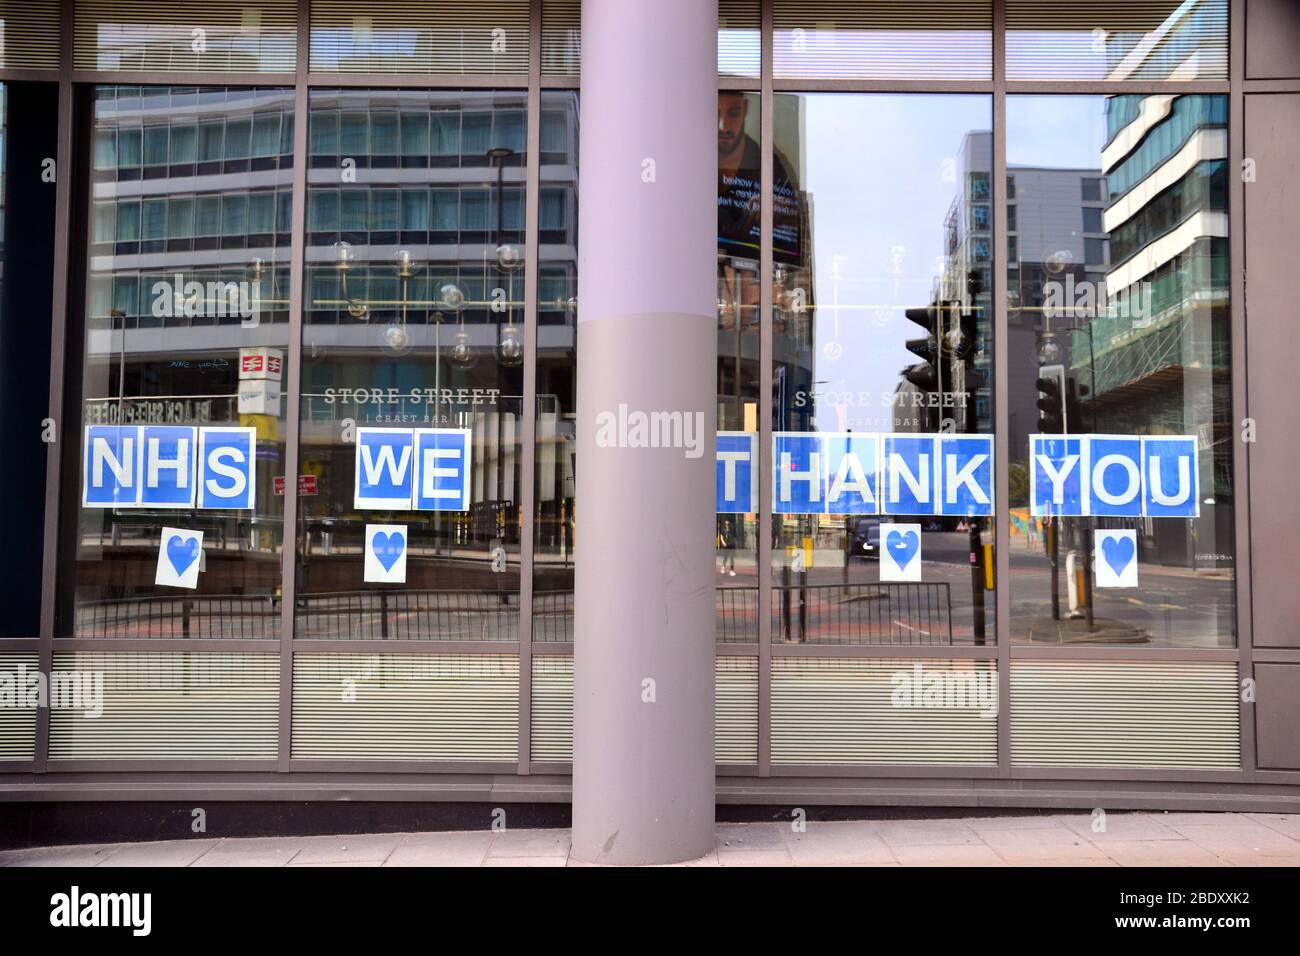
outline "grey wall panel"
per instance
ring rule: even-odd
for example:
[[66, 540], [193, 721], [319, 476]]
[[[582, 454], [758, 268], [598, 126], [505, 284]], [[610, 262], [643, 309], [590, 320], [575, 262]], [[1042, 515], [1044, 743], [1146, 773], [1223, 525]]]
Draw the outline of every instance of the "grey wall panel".
[[1256, 180], [1245, 185], [1245, 246], [1247, 353], [1249, 412], [1258, 424], [1257, 441], [1250, 446], [1251, 555], [1253, 582], [1254, 644], [1260, 647], [1300, 647], [1300, 589], [1295, 587], [1294, 557], [1300, 536], [1300, 506], [1294, 493], [1296, 475], [1300, 473], [1300, 435], [1294, 427], [1296, 369], [1300, 367], [1300, 339], [1294, 331], [1298, 312], [1295, 293], [1296, 227], [1300, 220], [1300, 184], [1295, 177], [1295, 157], [1300, 151], [1300, 94], [1257, 94], [1245, 96], [1245, 156], [1256, 161]]
[[1249, 0], [1247, 7], [1246, 32], [1246, 78], [1251, 79], [1300, 78], [1300, 4], [1293, 0]]
[[1255, 713], [1257, 726], [1257, 764], [1262, 769], [1300, 770], [1300, 736], [1293, 731], [1300, 723], [1300, 664], [1255, 663], [1256, 695]]

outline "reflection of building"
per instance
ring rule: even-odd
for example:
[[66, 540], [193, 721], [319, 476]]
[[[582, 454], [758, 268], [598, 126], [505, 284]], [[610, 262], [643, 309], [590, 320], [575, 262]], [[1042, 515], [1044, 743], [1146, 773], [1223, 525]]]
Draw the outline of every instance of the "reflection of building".
[[[1029, 435], [1039, 430], [1034, 380], [1038, 377], [1038, 364], [1032, 361], [1045, 334], [1062, 342], [1061, 331], [1076, 321], [1068, 309], [1050, 318], [1046, 312], [1053, 283], [1102, 282], [1108, 248], [1102, 222], [1104, 182], [1098, 169], [1009, 166], [1007, 180], [1008, 341], [1002, 346], [1010, 358], [1008, 398], [1009, 447], [1026, 450]], [[956, 166], [960, 188], [945, 221], [947, 264], [940, 295], [988, 316], [992, 298], [992, 245], [991, 132], [974, 130], [965, 136]], [[980, 322], [974, 366], [983, 383], [972, 392], [973, 407], [967, 413], [973, 421], [991, 421], [992, 367], [992, 321]], [[977, 276], [976, 292], [966, 282], [971, 275]]]
[[1070, 363], [1081, 379], [1092, 381], [1092, 404], [1098, 430], [1123, 433], [1198, 435], [1201, 447], [1202, 516], [1185, 528], [1170, 529], [1163, 523], [1148, 529], [1157, 560], [1195, 566], [1194, 553], [1230, 554], [1231, 522], [1231, 425], [1229, 373], [1227, 162], [1227, 97], [1204, 95], [1127, 96], [1107, 98], [1107, 143], [1102, 158], [1108, 191], [1102, 226], [1111, 238], [1104, 309], [1087, 323], [1087, 333], [1075, 333]]

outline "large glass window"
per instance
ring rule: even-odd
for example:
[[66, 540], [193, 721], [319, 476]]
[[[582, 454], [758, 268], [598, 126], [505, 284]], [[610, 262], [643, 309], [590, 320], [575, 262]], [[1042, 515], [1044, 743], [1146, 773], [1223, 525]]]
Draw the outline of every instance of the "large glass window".
[[[760, 96], [752, 93], [722, 91], [718, 100], [718, 321], [717, 419], [719, 450], [723, 455], [741, 452], [757, 462], [761, 389], [760, 347], [761, 141]], [[718, 585], [716, 596], [716, 637], [720, 643], [750, 643], [758, 641], [758, 557], [759, 541], [757, 488], [752, 482], [748, 501], [741, 488], [730, 502], [724, 488], [723, 512], [717, 515]]]
[[76, 519], [67, 522], [58, 634], [82, 637], [269, 638], [278, 636], [282, 500], [273, 481], [285, 471], [281, 395], [287, 346], [289, 230], [250, 232], [249, 207], [291, 200], [292, 156], [278, 149], [255, 168], [196, 164], [192, 149], [197, 129], [248, 127], [254, 116], [278, 129], [293, 125], [291, 90], [219, 88], [206, 90], [201, 103], [193, 87], [100, 86], [91, 90], [78, 121], [98, 146], [77, 184], [91, 224], [75, 248], [86, 275], [80, 329], [72, 337], [81, 412], [70, 470], [78, 476], [77, 498], [67, 503]]
[[576, 409], [576, 342], [578, 155], [579, 114], [577, 93], [557, 91], [542, 94], [540, 246], [540, 271], [538, 289], [535, 530], [532, 640], [539, 642], [571, 642], [573, 635]]
[[[488, 91], [317, 90], [312, 92], [303, 346], [299, 514], [297, 637], [516, 641], [518, 625], [524, 296], [525, 95]], [[440, 146], [414, 137], [398, 164], [397, 116], [424, 112], [447, 137]], [[429, 203], [449, 210], [430, 217], [401, 211], [426, 208]]]
[[1031, 644], [1104, 644], [1211, 647], [1234, 645], [1234, 546], [1228, 249], [1226, 96], [1011, 96], [1008, 101], [1008, 167], [1017, 187], [1019, 268], [1010, 274], [1009, 338], [1012, 639]]
[[774, 394], [773, 641], [833, 644], [981, 644], [994, 640], [992, 402], [992, 327], [989, 307], [991, 218], [974, 212], [989, 201], [991, 99], [973, 95], [777, 94], [774, 112], [774, 255], [778, 286], [773, 317]]

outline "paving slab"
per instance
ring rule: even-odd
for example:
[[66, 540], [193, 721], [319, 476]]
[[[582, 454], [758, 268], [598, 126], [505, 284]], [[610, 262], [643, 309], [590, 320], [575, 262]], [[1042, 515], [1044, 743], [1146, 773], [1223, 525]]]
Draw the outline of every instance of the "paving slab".
[[217, 840], [190, 840], [132, 844], [123, 844], [97, 865], [105, 867], [182, 867], [191, 865], [215, 846]]
[[[808, 821], [800, 833], [784, 822], [724, 823], [716, 827], [716, 847], [699, 860], [669, 865], [743, 867], [788, 866], [1300, 866], [1300, 814], [1115, 812], [1107, 815], [1105, 831], [1092, 831], [1093, 815], [1083, 810], [1024, 816], [984, 816], [848, 821]], [[587, 865], [571, 858], [571, 831], [523, 829], [329, 836], [175, 840], [152, 843], [79, 845], [0, 851], [0, 866], [544, 866]]]

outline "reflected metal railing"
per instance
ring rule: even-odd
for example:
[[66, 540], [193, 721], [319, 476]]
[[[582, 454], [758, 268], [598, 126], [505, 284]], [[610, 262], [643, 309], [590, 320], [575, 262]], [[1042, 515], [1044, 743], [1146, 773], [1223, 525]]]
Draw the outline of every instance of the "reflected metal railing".
[[924, 583], [882, 583], [799, 585], [774, 588], [772, 596], [772, 638], [774, 642], [843, 645], [954, 645], [951, 592], [948, 582]]
[[[516, 590], [445, 590], [371, 589], [303, 595], [297, 599], [295, 635], [304, 639], [446, 642], [463, 641], [517, 641], [521, 598]], [[885, 583], [777, 586], [771, 595], [772, 637], [775, 642], [833, 645], [953, 645], [954, 639], [950, 585], [943, 583]], [[183, 639], [275, 639], [279, 637], [281, 602], [277, 596], [197, 595], [119, 599], [82, 604], [77, 608], [75, 636], [82, 638]], [[715, 589], [717, 644], [742, 644], [758, 642], [759, 588], [736, 586]], [[540, 591], [533, 594], [532, 639], [535, 643], [558, 644], [573, 642], [574, 600], [573, 591]]]

